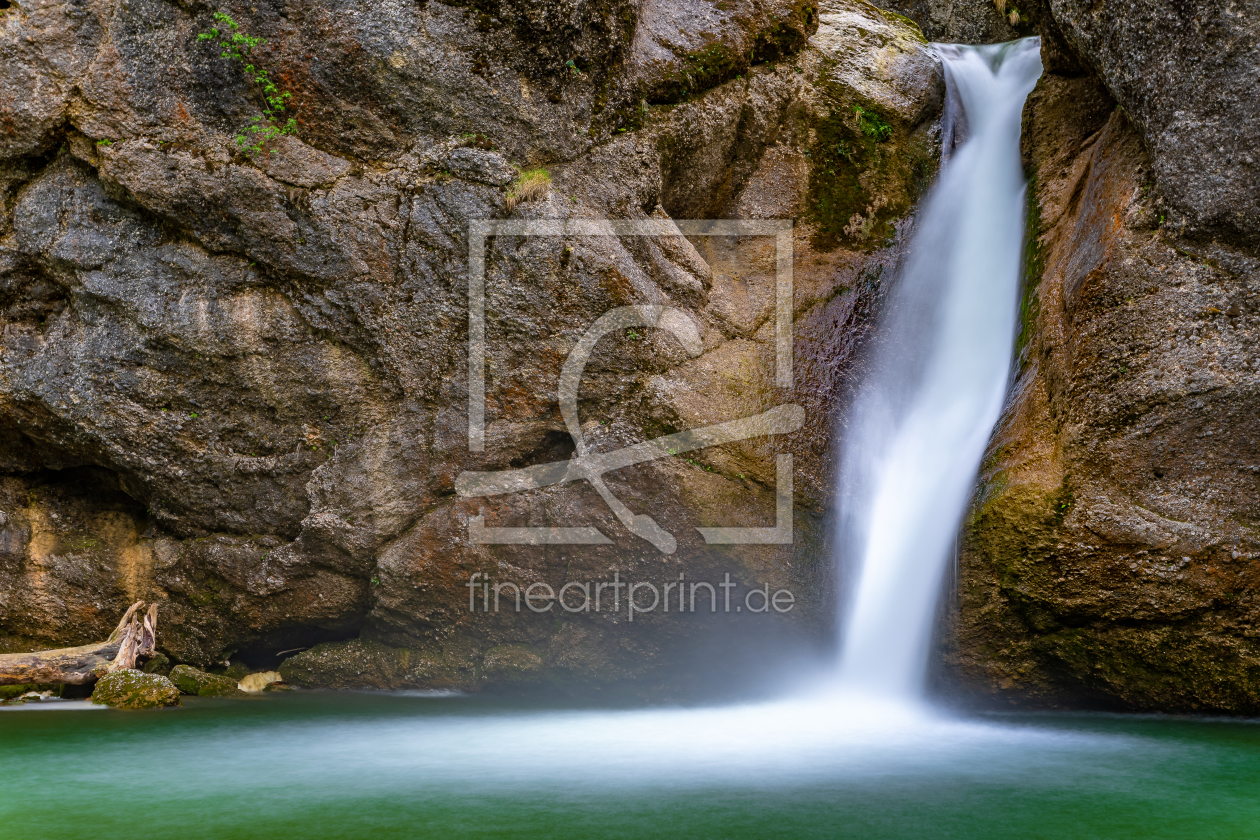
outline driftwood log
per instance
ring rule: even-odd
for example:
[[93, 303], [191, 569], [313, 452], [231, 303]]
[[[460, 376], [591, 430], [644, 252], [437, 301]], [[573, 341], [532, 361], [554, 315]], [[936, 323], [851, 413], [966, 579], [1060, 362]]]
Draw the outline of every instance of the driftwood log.
[[138, 601], [129, 608], [117, 627], [105, 641], [78, 647], [28, 653], [0, 654], [0, 685], [31, 684], [67, 684], [80, 685], [93, 682], [110, 672], [134, 667], [139, 659], [152, 656], [154, 652], [157, 615], [157, 605], [153, 604], [143, 616], [138, 613], [144, 602]]

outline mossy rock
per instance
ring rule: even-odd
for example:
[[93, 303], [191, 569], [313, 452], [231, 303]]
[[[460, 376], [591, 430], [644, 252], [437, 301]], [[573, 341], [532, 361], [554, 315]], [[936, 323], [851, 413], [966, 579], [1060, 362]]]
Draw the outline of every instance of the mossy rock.
[[236, 681], [230, 678], [209, 674], [186, 665], [180, 665], [171, 670], [170, 679], [181, 693], [200, 697], [244, 696], [244, 692], [240, 691]]
[[146, 673], [154, 673], [166, 676], [170, 674], [172, 666], [169, 658], [160, 653], [157, 653], [145, 663], [142, 670]]
[[36, 686], [33, 683], [28, 685], [10, 685], [0, 686], [0, 701], [5, 701], [20, 697], [25, 693], [36, 690]]
[[231, 679], [237, 682], [252, 673], [251, 669], [243, 663], [237, 662], [232, 662], [225, 668], [220, 669], [216, 668], [215, 673], [225, 678]]
[[91, 698], [92, 703], [122, 709], [147, 709], [180, 705], [180, 692], [168, 678], [155, 674], [147, 674], [131, 668], [108, 673], [97, 682]]

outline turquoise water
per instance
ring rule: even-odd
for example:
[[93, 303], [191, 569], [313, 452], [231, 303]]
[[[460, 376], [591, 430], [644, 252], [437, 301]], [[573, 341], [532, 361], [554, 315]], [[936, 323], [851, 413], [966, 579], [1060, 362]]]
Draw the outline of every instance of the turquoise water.
[[701, 709], [563, 709], [510, 705], [476, 698], [342, 693], [298, 693], [241, 700], [188, 699], [183, 709], [146, 712], [25, 709], [0, 713], [0, 837], [123, 838], [728, 837], [991, 838], [1260, 838], [1260, 725], [1250, 722], [1085, 714], [952, 718], [923, 710], [863, 709], [826, 698]]

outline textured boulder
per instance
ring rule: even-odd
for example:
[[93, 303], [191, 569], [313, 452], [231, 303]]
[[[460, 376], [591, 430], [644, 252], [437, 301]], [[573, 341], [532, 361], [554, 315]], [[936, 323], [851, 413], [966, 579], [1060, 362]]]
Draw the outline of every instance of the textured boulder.
[[186, 665], [179, 665], [171, 670], [169, 678], [182, 694], [207, 697], [238, 696], [245, 694], [238, 687], [237, 681], [226, 677], [210, 674]]
[[123, 669], [111, 673], [97, 681], [91, 697], [93, 703], [121, 709], [149, 709], [180, 705], [180, 692], [170, 680], [160, 675], [143, 673], [135, 670]]
[[1095, 72], [1130, 119], [1149, 152], [1153, 181], [1165, 206], [1167, 221], [1181, 233], [1197, 240], [1217, 239], [1253, 247], [1260, 245], [1260, 106], [1260, 36], [1256, 31], [1254, 10], [1229, 0], [1175, 4], [1162, 0], [1107, 0], [1101, 3], [1078, 0], [1050, 0], [1053, 24], [1084, 65]]

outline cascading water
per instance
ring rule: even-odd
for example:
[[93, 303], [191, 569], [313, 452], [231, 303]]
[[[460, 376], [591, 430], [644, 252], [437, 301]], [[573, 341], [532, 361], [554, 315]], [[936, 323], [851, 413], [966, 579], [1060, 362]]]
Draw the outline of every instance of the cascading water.
[[840, 681], [847, 690], [910, 699], [922, 691], [937, 599], [952, 546], [986, 444], [1003, 405], [1015, 336], [1024, 218], [1025, 185], [1019, 152], [1022, 105], [1041, 74], [1039, 39], [1032, 38], [1001, 45], [974, 47], [937, 45], [949, 86], [942, 172], [921, 210], [905, 268], [891, 297], [873, 357], [872, 373], [857, 396], [845, 441], [841, 467], [841, 518], [838, 545], [852, 588], [843, 606]]

